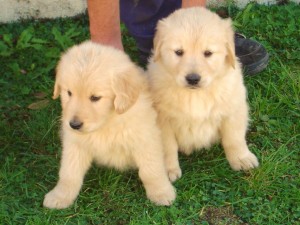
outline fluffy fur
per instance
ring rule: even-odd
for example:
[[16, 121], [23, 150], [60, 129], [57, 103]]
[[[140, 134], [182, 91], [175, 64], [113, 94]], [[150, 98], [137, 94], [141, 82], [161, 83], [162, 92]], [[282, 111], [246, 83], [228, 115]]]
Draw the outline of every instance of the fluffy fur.
[[98, 164], [122, 170], [130, 168], [137, 168], [149, 199], [159, 205], [170, 205], [175, 198], [175, 191], [168, 178], [163, 159], [163, 152], [160, 131], [157, 126], [156, 121], [157, 115], [152, 106], [152, 102], [147, 89], [147, 82], [142, 74], [142, 70], [138, 69], [122, 51], [90, 42], [85, 42], [68, 50], [62, 57], [57, 67], [57, 72], [53, 98], [61, 97], [62, 111], [62, 142], [63, 146], [59, 180], [55, 188], [46, 195], [43, 203], [45, 207], [58, 209], [70, 206], [76, 198], [81, 188], [84, 176], [94, 160]]
[[162, 130], [166, 162], [169, 178], [173, 181], [182, 176], [178, 161], [178, 150], [187, 154], [191, 154], [194, 149], [208, 148], [214, 143], [221, 140], [228, 162], [234, 170], [246, 170], [259, 166], [256, 156], [248, 150], [245, 138], [248, 120], [248, 109], [246, 101], [246, 93], [240, 65], [235, 55], [234, 42], [234, 34], [230, 19], [223, 20], [217, 15], [204, 8], [196, 7], [197, 8], [180, 9], [159, 22], [154, 41], [154, 50], [148, 68], [151, 89], [159, 118], [159, 123]]

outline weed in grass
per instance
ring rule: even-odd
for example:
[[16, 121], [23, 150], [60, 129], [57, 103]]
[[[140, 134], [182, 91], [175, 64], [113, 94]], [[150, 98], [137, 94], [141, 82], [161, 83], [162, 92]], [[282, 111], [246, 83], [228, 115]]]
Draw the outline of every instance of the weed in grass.
[[[280, 6], [261, 6], [251, 3], [242, 11], [231, 5], [224, 9], [226, 14], [232, 17], [238, 31], [264, 44], [271, 56], [269, 64], [265, 71], [256, 76], [244, 78], [247, 86], [251, 120], [247, 139], [251, 150], [259, 157], [260, 165], [258, 169], [247, 172], [235, 172], [231, 170], [219, 145], [208, 151], [196, 153], [189, 157], [180, 155], [180, 161], [184, 176], [174, 184], [177, 189], [177, 200], [171, 207], [157, 207], [147, 200], [141, 183], [138, 178], [136, 171], [122, 173], [112, 170], [93, 167], [86, 176], [80, 195], [73, 206], [64, 210], [49, 210], [42, 207], [43, 196], [56, 184], [61, 150], [59, 135], [60, 113], [60, 103], [51, 99], [56, 64], [62, 51], [73, 45], [89, 38], [87, 15], [72, 18], [38, 21], [26, 21], [17, 23], [0, 25], [0, 84], [1, 88], [0, 109], [0, 155], [2, 163], [0, 167], [0, 224], [161, 224], [300, 224], [300, 157], [299, 153], [300, 141], [300, 68], [298, 64], [300, 53], [300, 5], [293, 3]], [[137, 62], [138, 54], [134, 41], [128, 34], [126, 28], [122, 25], [123, 40], [126, 52]]]

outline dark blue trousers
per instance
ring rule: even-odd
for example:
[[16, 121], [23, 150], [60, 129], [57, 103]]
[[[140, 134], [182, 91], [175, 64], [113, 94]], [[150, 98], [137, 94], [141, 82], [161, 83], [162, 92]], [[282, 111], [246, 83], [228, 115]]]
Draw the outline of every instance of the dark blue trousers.
[[149, 55], [151, 50], [153, 47], [153, 39], [157, 22], [161, 19], [167, 16], [177, 9], [181, 7], [182, 1], [180, 0], [120, 0], [120, 11], [121, 21], [125, 24], [133, 38], [136, 40], [138, 49], [140, 50], [142, 54]]

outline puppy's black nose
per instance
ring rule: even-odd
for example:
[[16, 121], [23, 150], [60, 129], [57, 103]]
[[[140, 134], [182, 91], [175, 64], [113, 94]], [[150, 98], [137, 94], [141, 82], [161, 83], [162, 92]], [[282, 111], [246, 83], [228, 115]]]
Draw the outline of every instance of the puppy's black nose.
[[199, 82], [201, 78], [199, 74], [193, 73], [186, 75], [186, 81], [187, 81], [189, 85], [197, 85]]
[[73, 121], [72, 119], [69, 123], [70, 127], [73, 129], [78, 130], [82, 127], [83, 123], [82, 122], [75, 119]]

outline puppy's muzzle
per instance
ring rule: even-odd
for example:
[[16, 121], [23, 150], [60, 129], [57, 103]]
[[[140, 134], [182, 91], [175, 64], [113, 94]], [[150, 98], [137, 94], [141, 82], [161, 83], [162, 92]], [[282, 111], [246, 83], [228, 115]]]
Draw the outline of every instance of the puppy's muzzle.
[[75, 130], [79, 130], [83, 125], [83, 122], [82, 122], [76, 118], [72, 119], [69, 123], [70, 127]]
[[192, 74], [187, 74], [185, 78], [188, 84], [188, 85], [193, 87], [194, 86], [198, 86], [199, 83], [201, 79], [201, 76], [199, 74], [195, 73], [190, 73]]

